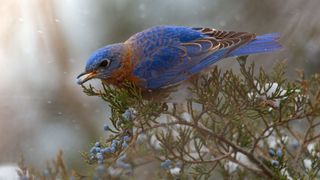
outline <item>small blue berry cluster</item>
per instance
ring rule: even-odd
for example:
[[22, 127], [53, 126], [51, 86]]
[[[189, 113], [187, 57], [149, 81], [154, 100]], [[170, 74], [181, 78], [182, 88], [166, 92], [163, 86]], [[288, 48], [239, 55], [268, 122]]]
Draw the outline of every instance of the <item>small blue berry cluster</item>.
[[161, 163], [160, 166], [163, 169], [167, 171], [173, 176], [179, 176], [181, 172], [182, 168], [182, 163], [181, 161], [173, 162], [171, 160], [167, 159]]
[[160, 166], [162, 168], [166, 170], [170, 170], [173, 166], [173, 164], [171, 160], [167, 159], [161, 163]]
[[103, 164], [104, 162], [104, 156], [108, 153], [114, 153], [116, 150], [116, 146], [106, 147], [108, 148], [102, 148], [101, 144], [100, 142], [96, 142], [94, 146], [90, 149], [90, 159], [88, 160], [92, 160], [97, 159], [99, 164]]
[[111, 145], [110, 147], [106, 147], [104, 148], [102, 147], [100, 142], [96, 142], [94, 146], [90, 149], [90, 159], [88, 160], [92, 160], [97, 159], [99, 165], [100, 164], [104, 164], [104, 159], [107, 154], [112, 154], [116, 152], [120, 145], [121, 145], [121, 148], [124, 149], [128, 147], [128, 142], [130, 141], [130, 137], [126, 135], [127, 136], [123, 136], [121, 141], [117, 140], [116, 139], [112, 140]]
[[124, 149], [128, 147], [128, 142], [130, 141], [130, 137], [126, 135], [127, 136], [123, 136], [122, 141], [123, 139], [122, 144], [122, 148]]
[[281, 148], [276, 149], [276, 150], [272, 148], [269, 148], [268, 153], [272, 158], [274, 158], [271, 162], [272, 165], [276, 167], [278, 167], [280, 163], [279, 164], [279, 160], [281, 160], [283, 156], [283, 152]]
[[136, 113], [134, 109], [132, 108], [128, 108], [122, 115], [123, 118], [129, 121], [132, 121], [134, 118], [135, 113]]
[[107, 125], [109, 124], [104, 124], [104, 129], [103, 127], [104, 131], [110, 131], [111, 130], [109, 126]]

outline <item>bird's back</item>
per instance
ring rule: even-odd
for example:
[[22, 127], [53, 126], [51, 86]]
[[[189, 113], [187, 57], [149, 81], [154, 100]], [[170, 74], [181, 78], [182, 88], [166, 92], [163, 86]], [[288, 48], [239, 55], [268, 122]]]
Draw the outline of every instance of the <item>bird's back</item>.
[[137, 53], [139, 54], [139, 58], [142, 59], [145, 57], [152, 56], [152, 54], [156, 52], [160, 47], [175, 46], [179, 44], [179, 43], [186, 42], [199, 38], [202, 36], [199, 32], [193, 30], [192, 28], [180, 26], [156, 26], [147, 29], [143, 31], [137, 33], [130, 37], [125, 43], [130, 44], [132, 49]]

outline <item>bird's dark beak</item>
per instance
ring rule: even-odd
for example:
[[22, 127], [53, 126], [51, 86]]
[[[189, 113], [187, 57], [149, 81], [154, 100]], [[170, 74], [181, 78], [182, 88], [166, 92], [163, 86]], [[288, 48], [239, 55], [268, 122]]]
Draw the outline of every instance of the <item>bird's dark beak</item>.
[[96, 77], [97, 73], [96, 71], [91, 71], [93, 72], [84, 72], [78, 75], [77, 78], [77, 84], [81, 85], [87, 81]]

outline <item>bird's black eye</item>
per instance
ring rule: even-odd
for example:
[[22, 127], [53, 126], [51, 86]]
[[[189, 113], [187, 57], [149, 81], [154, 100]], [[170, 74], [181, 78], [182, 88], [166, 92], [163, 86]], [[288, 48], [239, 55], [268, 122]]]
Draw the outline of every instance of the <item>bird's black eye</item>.
[[109, 59], [106, 59], [102, 61], [99, 66], [102, 67], [107, 67], [109, 65], [110, 61]]

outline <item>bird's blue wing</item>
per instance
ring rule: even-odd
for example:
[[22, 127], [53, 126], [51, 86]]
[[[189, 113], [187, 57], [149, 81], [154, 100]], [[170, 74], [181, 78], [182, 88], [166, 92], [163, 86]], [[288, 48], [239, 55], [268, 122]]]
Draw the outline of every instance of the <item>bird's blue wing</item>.
[[[254, 34], [242, 32], [239, 33], [235, 32], [220, 31], [208, 28], [193, 28], [170, 26], [158, 28], [147, 31], [148, 40], [143, 47], [145, 56], [138, 63], [134, 71], [134, 75], [144, 80], [144, 87], [150, 89], [155, 89], [173, 85], [181, 81], [186, 79], [191, 75], [200, 71], [205, 67], [200, 64], [209, 65], [224, 57], [227, 57], [233, 50], [255, 38]], [[211, 63], [204, 62], [202, 61], [209, 58]], [[145, 33], [139, 36], [146, 36]], [[160, 43], [162, 42], [168, 42], [166, 43]]]

